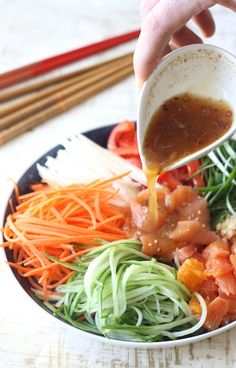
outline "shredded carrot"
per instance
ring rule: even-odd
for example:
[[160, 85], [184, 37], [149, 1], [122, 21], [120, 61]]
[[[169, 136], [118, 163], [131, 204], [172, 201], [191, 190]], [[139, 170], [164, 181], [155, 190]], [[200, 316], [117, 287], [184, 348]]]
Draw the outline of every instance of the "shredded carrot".
[[[22, 276], [26, 277], [33, 288], [43, 295], [45, 300], [55, 292], [55, 288], [66, 281], [75, 272], [62, 265], [50, 260], [46, 254], [53, 256], [63, 262], [72, 262], [76, 258], [88, 253], [93, 248], [99, 246], [97, 239], [108, 241], [120, 240], [127, 237], [123, 227], [125, 220], [125, 211], [111, 203], [111, 200], [121, 199], [117, 190], [113, 186], [113, 182], [124, 177], [128, 173], [106, 180], [96, 180], [89, 184], [75, 184], [61, 187], [55, 183], [41, 183], [32, 185], [32, 192], [20, 196], [17, 186], [14, 187], [18, 203], [15, 210], [10, 206], [13, 213], [8, 216], [3, 231], [6, 241], [0, 246], [12, 249], [14, 262], [9, 262], [10, 266], [16, 269]], [[83, 249], [84, 244], [87, 248]]]

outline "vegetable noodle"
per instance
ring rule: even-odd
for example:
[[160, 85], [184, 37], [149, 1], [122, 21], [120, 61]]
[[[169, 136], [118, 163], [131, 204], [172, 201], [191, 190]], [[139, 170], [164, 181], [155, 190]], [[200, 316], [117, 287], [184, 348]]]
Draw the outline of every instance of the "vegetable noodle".
[[[66, 266], [76, 271], [71, 277], [66, 284], [58, 286], [56, 290], [59, 294], [54, 304], [45, 302], [49, 309], [72, 325], [85, 331], [103, 335], [107, 337], [129, 341], [144, 341], [148, 342], [162, 340], [164, 336], [173, 339], [194, 333], [204, 324], [207, 312], [204, 300], [198, 293], [194, 293], [200, 304], [203, 311], [197, 324], [187, 305], [192, 296], [186, 287], [177, 280], [175, 268], [159, 262], [155, 259], [145, 255], [141, 251], [141, 242], [130, 239], [105, 244], [91, 251], [71, 264]], [[58, 262], [55, 258], [48, 256], [51, 261]]]
[[8, 262], [12, 267], [16, 268], [21, 275], [27, 278], [30, 284], [47, 298], [54, 293], [53, 289], [68, 279], [72, 273], [69, 268], [50, 261], [42, 252], [46, 252], [60, 260], [70, 262], [75, 258], [86, 253], [93, 247], [99, 246], [95, 238], [100, 238], [107, 241], [113, 241], [125, 238], [127, 234], [121, 229], [126, 219], [121, 207], [110, 204], [112, 200], [121, 205], [122, 201], [117, 190], [112, 186], [113, 182], [123, 177], [125, 174], [105, 180], [98, 180], [86, 185], [82, 184], [75, 184], [62, 187], [58, 185], [50, 186], [40, 184], [34, 185], [34, 192], [19, 196], [16, 211], [8, 216], [4, 229], [4, 235], [6, 242], [1, 246], [12, 248], [14, 262]]

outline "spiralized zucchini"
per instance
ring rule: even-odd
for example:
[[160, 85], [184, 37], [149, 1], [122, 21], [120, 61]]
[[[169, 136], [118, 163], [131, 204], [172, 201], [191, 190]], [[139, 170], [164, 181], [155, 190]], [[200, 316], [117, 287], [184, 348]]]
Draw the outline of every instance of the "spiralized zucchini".
[[191, 334], [200, 329], [206, 318], [206, 306], [202, 297], [197, 292], [195, 295], [201, 304], [202, 314], [198, 322], [196, 322], [188, 307], [188, 302], [192, 296], [186, 287], [176, 279], [176, 269], [145, 255], [140, 251], [141, 243], [134, 240], [122, 240], [100, 246], [72, 264], [68, 264], [75, 272], [65, 285], [60, 285], [56, 290], [61, 293], [56, 301], [45, 303], [49, 309], [72, 325], [82, 330], [102, 335], [111, 338], [129, 341], [159, 341], [164, 338], [173, 339]]

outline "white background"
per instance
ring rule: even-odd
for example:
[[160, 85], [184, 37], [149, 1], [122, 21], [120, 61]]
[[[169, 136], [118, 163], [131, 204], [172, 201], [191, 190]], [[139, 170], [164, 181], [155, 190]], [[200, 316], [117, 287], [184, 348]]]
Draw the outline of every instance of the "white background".
[[[99, 344], [81, 337], [77, 332], [60, 323], [31, 302], [15, 281], [4, 261], [3, 252], [0, 252], [0, 367], [34, 368], [59, 367], [68, 368], [79, 367], [83, 368], [160, 367], [205, 367], [236, 367], [236, 352], [235, 347], [236, 329], [192, 346], [158, 351], [151, 351], [119, 348], [104, 344]], [[15, 0], [0, 0], [0, 73], [13, 68], [108, 37], [139, 28], [139, 0], [133, 0]], [[2, 214], [12, 186], [9, 178], [16, 180], [38, 157], [66, 137], [77, 132], [129, 118], [136, 119], [138, 93], [134, 77], [131, 77], [75, 108], [69, 112], [34, 129], [0, 148], [0, 210]], [[223, 47], [236, 54], [236, 15], [219, 7], [213, 9], [217, 23], [217, 33], [209, 42]], [[118, 54], [134, 50], [134, 42], [79, 63], [82, 66]]]

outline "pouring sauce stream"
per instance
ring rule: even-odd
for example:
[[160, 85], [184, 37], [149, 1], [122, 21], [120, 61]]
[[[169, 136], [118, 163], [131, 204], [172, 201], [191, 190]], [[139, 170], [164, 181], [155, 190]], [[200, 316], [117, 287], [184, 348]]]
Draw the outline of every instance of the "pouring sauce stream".
[[207, 146], [215, 141], [225, 134], [231, 127], [233, 119], [233, 114], [232, 109], [226, 101], [218, 100], [196, 96], [189, 93], [185, 93], [173, 97], [163, 103], [159, 109], [154, 113], [146, 132], [143, 143], [143, 152], [146, 163], [146, 173], [149, 191], [149, 209], [157, 220], [158, 213], [155, 186], [158, 175], [163, 172], [172, 164], [187, 156], [196, 152]]

